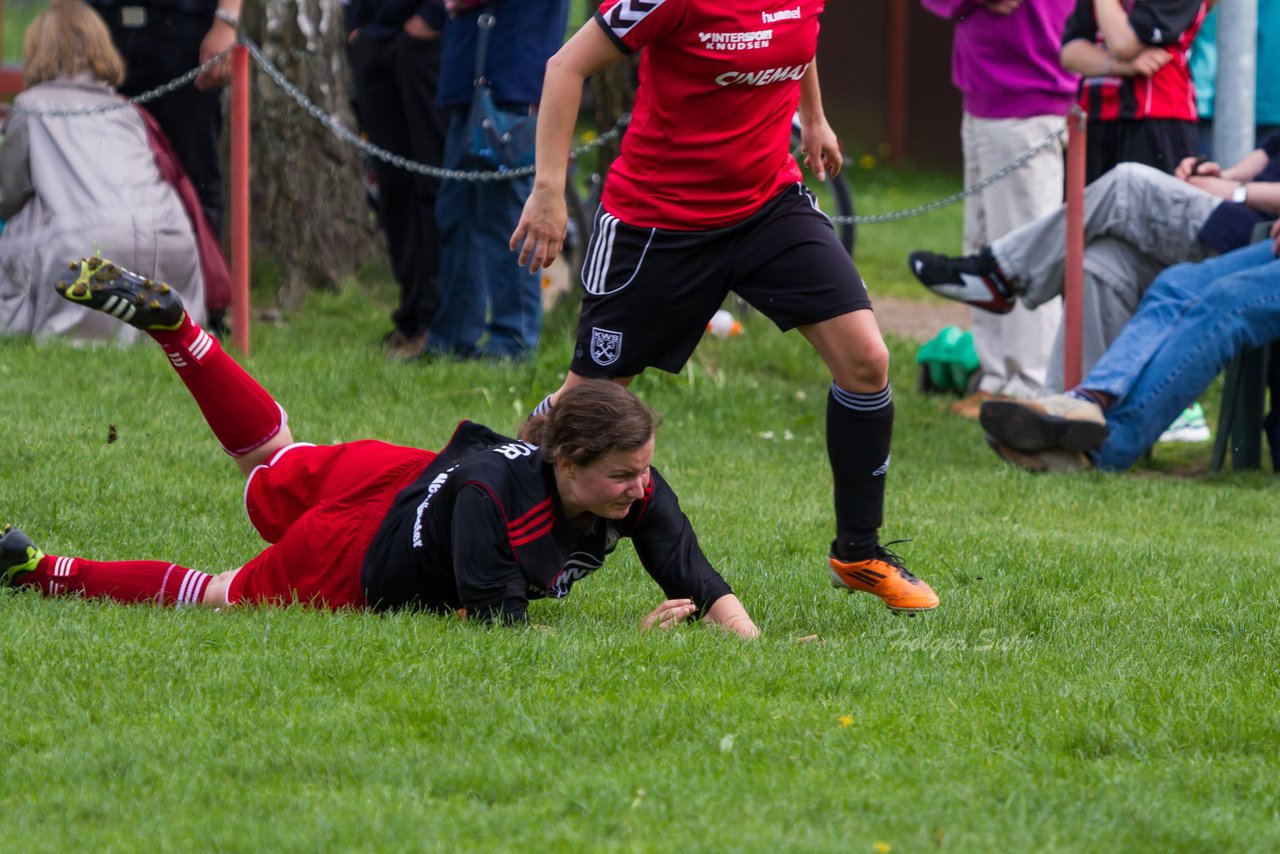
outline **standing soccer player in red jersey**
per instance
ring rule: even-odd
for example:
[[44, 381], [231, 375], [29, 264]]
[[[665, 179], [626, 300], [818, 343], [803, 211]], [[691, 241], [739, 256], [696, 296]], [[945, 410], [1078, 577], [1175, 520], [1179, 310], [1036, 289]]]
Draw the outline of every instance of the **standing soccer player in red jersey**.
[[695, 615], [747, 638], [759, 632], [736, 596], [706, 559], [671, 487], [652, 466], [654, 422], [651, 412], [627, 390], [604, 381], [579, 386], [552, 414], [531, 416], [517, 441], [465, 420], [440, 453], [367, 440], [319, 447], [294, 441], [281, 406], [188, 317], [175, 291], [95, 258], [75, 264], [57, 288], [66, 299], [112, 315], [146, 332], [158, 343], [195, 400], [220, 444], [246, 475], [245, 506], [252, 525], [270, 545], [238, 569], [214, 575], [165, 561], [97, 561], [44, 554], [21, 529], [0, 530], [0, 584], [35, 588], [47, 595], [77, 594], [130, 601], [209, 605], [306, 603], [322, 607], [412, 608], [514, 623], [526, 622], [529, 599], [566, 597], [575, 583], [600, 568], [623, 536], [631, 539], [642, 564], [668, 597], [643, 620], [643, 627], [668, 627]]
[[821, 355], [833, 377], [827, 401], [827, 447], [835, 485], [836, 536], [827, 559], [832, 583], [839, 588], [871, 592], [895, 610], [913, 612], [936, 608], [938, 596], [878, 542], [894, 418], [886, 349], [863, 281], [802, 179], [789, 150], [791, 118], [799, 109], [806, 162], [820, 179], [838, 174], [842, 161], [838, 140], [824, 116], [815, 57], [823, 0], [605, 0], [595, 15], [548, 63], [539, 117], [536, 182], [511, 241], [521, 264], [544, 268], [560, 253], [567, 220], [564, 194], [569, 147], [585, 79], [642, 47], [639, 90], [620, 156], [610, 169], [583, 267], [584, 299], [570, 372], [564, 385], [540, 405], [539, 412], [554, 407], [567, 392], [590, 377], [626, 382], [649, 366], [676, 373], [692, 353], [708, 320], [732, 290], [784, 330], [797, 328]]

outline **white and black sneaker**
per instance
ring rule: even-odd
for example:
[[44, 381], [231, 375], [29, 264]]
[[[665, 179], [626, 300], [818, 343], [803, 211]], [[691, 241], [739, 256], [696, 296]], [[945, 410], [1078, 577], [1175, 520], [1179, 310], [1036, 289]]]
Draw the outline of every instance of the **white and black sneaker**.
[[914, 251], [909, 256], [909, 266], [916, 278], [935, 294], [1001, 315], [1010, 312], [1015, 304], [1015, 293], [1001, 272], [995, 259], [989, 249], [984, 249], [982, 253], [970, 256], [952, 257], [924, 251]]
[[44, 554], [23, 531], [6, 524], [0, 531], [0, 586], [12, 586], [17, 575], [36, 570]]
[[173, 330], [181, 326], [185, 312], [181, 299], [175, 290], [163, 282], [158, 282], [124, 269], [104, 259], [95, 257], [72, 262], [56, 284], [57, 293], [68, 300], [111, 315], [140, 330]]

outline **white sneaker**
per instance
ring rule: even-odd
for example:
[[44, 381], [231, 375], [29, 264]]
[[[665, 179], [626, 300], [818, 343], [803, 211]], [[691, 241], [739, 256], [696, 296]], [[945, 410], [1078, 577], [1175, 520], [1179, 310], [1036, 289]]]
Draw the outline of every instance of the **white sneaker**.
[[1158, 439], [1159, 442], [1184, 442], [1188, 443], [1205, 442], [1211, 440], [1211, 432], [1206, 420], [1202, 406], [1196, 401], [1186, 408], [1169, 426]]

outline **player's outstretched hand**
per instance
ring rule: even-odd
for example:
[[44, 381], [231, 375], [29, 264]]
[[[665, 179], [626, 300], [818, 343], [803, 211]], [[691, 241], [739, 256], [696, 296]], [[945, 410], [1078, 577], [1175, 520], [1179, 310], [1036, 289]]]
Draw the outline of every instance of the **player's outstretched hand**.
[[522, 267], [527, 266], [531, 273], [551, 265], [563, 247], [567, 223], [567, 209], [563, 189], [558, 192], [535, 184], [534, 188], [526, 202], [519, 221], [509, 243], [511, 251], [519, 251], [518, 262]]
[[835, 177], [839, 175], [843, 162], [843, 152], [837, 137], [824, 117], [814, 122], [802, 124], [802, 143], [801, 148], [804, 155], [804, 163], [816, 176], [819, 181], [825, 181], [828, 176]]
[[654, 628], [668, 629], [682, 622], [696, 611], [696, 607], [691, 599], [672, 599], [663, 602], [643, 619], [641, 629], [646, 631]]

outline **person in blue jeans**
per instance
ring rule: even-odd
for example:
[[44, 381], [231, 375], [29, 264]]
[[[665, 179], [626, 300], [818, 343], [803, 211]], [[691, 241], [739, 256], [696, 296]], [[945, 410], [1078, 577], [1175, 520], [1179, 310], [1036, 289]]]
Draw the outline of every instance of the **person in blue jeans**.
[[[494, 181], [444, 180], [435, 206], [441, 241], [441, 304], [429, 330], [427, 351], [464, 358], [526, 358], [536, 349], [542, 323], [541, 276], [519, 266], [507, 244], [532, 187], [533, 175]], [[450, 113], [444, 151], [444, 167], [452, 169], [474, 169], [467, 156], [467, 117], [475, 86], [476, 57], [481, 14], [494, 16], [485, 54], [485, 75], [497, 108], [514, 116], [528, 116], [539, 103], [546, 61], [561, 47], [568, 19], [568, 0], [493, 0], [482, 5], [462, 0], [445, 4], [455, 12], [445, 24], [443, 60], [437, 102]]]
[[1271, 226], [1270, 238], [1198, 264], [1183, 263], [1166, 269], [1151, 285], [1134, 316], [1079, 386], [1063, 394], [1034, 400], [987, 401], [979, 415], [990, 445], [1003, 459], [1031, 471], [1125, 470], [1142, 457], [1176, 416], [1201, 393], [1237, 354], [1280, 338], [1280, 224]]

